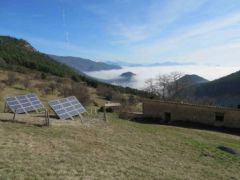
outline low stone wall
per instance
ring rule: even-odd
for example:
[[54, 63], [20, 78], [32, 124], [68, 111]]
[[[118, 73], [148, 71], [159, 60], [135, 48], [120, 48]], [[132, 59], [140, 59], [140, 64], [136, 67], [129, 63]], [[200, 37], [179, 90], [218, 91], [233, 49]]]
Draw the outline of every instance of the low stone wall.
[[123, 111], [119, 113], [119, 117], [125, 119], [131, 119], [131, 120], [135, 119], [139, 119], [143, 117], [143, 113], [141, 112], [129, 112]]
[[240, 128], [240, 110], [238, 109], [226, 108], [210, 106], [203, 106], [190, 104], [176, 103], [172, 102], [156, 101], [145, 101], [143, 104], [143, 113], [145, 117], [150, 118], [157, 118], [164, 121], [168, 120], [173, 121], [183, 121], [200, 123], [209, 125], [226, 127], [233, 128]]

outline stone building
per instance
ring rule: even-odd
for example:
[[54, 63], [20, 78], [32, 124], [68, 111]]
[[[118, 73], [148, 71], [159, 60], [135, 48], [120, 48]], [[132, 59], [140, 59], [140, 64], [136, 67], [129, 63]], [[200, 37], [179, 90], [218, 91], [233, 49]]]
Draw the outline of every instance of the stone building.
[[190, 104], [182, 103], [171, 102], [161, 101], [147, 101], [143, 102], [143, 113], [144, 117], [157, 119], [164, 122], [177, 121], [193, 122], [216, 126], [221, 127], [236, 128], [240, 128], [240, 109], [228, 108], [223, 107], [207, 106]]

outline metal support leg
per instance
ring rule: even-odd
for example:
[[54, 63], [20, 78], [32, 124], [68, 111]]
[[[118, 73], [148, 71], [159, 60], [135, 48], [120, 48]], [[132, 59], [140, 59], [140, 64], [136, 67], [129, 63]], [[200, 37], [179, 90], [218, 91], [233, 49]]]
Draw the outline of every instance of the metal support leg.
[[14, 121], [15, 121], [16, 114], [17, 110], [14, 110], [13, 122]]

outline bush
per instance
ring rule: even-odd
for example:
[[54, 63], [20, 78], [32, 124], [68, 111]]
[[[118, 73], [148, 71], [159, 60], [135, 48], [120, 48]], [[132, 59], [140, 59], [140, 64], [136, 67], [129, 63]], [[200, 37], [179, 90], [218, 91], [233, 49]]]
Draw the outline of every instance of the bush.
[[48, 76], [44, 73], [40, 73], [42, 74], [40, 76], [42, 80], [45, 80], [47, 77]]
[[97, 95], [104, 97], [106, 100], [111, 101], [113, 97], [113, 92], [111, 88], [101, 85], [100, 84], [97, 88]]
[[20, 84], [23, 85], [25, 89], [28, 89], [32, 86], [31, 81], [29, 77], [25, 77], [25, 79], [20, 81]]
[[51, 88], [47, 87], [44, 87], [42, 90], [42, 91], [44, 94], [45, 95], [50, 95], [52, 92]]
[[6, 86], [4, 83], [0, 82], [0, 88], [2, 92], [5, 88]]
[[17, 83], [18, 79], [16, 73], [14, 72], [9, 72], [7, 76], [6, 84], [10, 86], [11, 86]]
[[136, 97], [133, 95], [129, 95], [128, 100], [128, 104], [133, 105], [134, 105], [138, 102]]
[[127, 105], [127, 99], [124, 94], [120, 93], [121, 92], [112, 91], [112, 101], [117, 102], [118, 102], [125, 105], [126, 103]]
[[83, 105], [87, 105], [91, 102], [89, 90], [88, 89], [84, 84], [80, 83], [71, 83], [73, 84], [69, 87], [70, 86], [62, 86], [61, 90], [60, 92], [62, 96], [66, 97], [71, 96], [75, 96]]
[[57, 84], [53, 82], [48, 85], [48, 86], [51, 91], [52, 94], [54, 94], [54, 92], [57, 88]]
[[82, 104], [87, 105], [91, 102], [89, 90], [86, 86], [87, 85], [83, 85], [82, 83], [73, 83], [72, 86], [72, 93]]

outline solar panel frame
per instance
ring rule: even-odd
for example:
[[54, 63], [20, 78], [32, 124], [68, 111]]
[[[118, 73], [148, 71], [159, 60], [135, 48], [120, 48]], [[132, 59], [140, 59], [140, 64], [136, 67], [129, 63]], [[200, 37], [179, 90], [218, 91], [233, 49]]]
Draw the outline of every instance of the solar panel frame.
[[[81, 116], [82, 113], [86, 112], [86, 110], [78, 100], [75, 96], [70, 96], [70, 97], [54, 100], [49, 101], [48, 103], [49, 105], [52, 109], [58, 116], [60, 119], [65, 120], [70, 119], [74, 120], [74, 118], [72, 117], [78, 116], [82, 117]], [[78, 107], [75, 106], [78, 105]]]
[[18, 114], [26, 113], [35, 111], [38, 112], [38, 110], [43, 109], [44, 107], [44, 106], [39, 99], [36, 94], [31, 93], [31, 94], [22, 95], [18, 96], [8, 96], [4, 98], [6, 104], [11, 111]]

